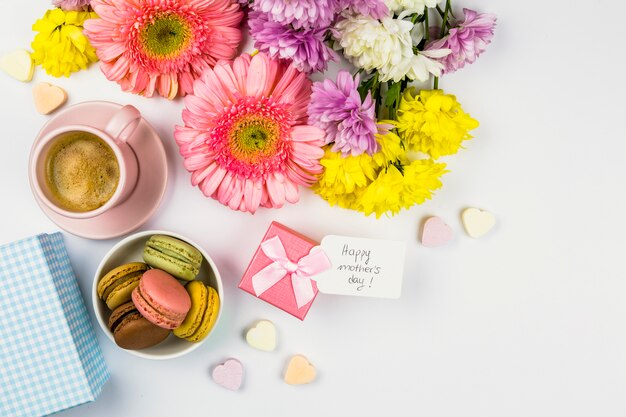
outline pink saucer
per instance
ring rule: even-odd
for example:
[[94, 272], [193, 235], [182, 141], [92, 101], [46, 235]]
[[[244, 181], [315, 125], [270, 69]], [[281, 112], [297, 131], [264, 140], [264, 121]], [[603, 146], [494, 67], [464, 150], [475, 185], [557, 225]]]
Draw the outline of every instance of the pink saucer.
[[[96, 217], [85, 219], [74, 219], [65, 217], [53, 211], [44, 205], [34, 193], [36, 201], [47, 216], [57, 225], [68, 232], [78, 236], [93, 239], [108, 239], [117, 237], [133, 231], [145, 223], [154, 213], [158, 207], [165, 192], [167, 181], [168, 169], [165, 149], [157, 133], [146, 120], [143, 118], [129, 142], [137, 157], [139, 164], [139, 175], [135, 189], [125, 202]], [[103, 129], [114, 113], [123, 106], [114, 103], [99, 101], [81, 103], [64, 109], [46, 123], [40, 131], [33, 145], [33, 149], [38, 141], [48, 132], [61, 126], [69, 124], [84, 124]], [[33, 190], [32, 178], [28, 178]]]

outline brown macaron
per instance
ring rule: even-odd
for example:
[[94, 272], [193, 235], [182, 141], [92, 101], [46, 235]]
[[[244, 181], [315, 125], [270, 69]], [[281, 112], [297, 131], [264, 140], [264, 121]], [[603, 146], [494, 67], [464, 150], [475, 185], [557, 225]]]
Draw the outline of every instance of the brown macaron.
[[114, 336], [115, 341], [117, 345], [124, 349], [137, 350], [148, 348], [156, 345], [166, 339], [170, 333], [169, 330], [156, 326], [142, 316], [137, 310], [131, 301], [120, 306], [113, 311], [108, 322], [108, 326]]

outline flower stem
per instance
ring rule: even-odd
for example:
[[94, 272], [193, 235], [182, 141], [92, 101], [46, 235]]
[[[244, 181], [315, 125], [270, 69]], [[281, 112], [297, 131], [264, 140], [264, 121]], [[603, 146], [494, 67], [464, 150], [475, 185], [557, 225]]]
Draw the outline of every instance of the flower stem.
[[[445, 13], [443, 9], [438, 5], [437, 4], [436, 8], [441, 18], [443, 18]], [[448, 30], [449, 29], [453, 28], [448, 20], [445, 25], [441, 25], [443, 26], [447, 26]], [[454, 18], [454, 13], [453, 15], [451, 8], [449, 11], [449, 15], [453, 16]]]
[[379, 75], [378, 71], [375, 71], [372, 77], [366, 81], [362, 82], [358, 89], [361, 96], [361, 100], [364, 100], [369, 92], [374, 102], [376, 114], [378, 115], [382, 99], [381, 94], [381, 88], [382, 84], [379, 80]]
[[445, 11], [443, 16], [443, 20], [440, 33], [440, 38], [443, 38], [446, 33], [446, 27], [448, 24], [448, 17], [451, 7], [451, 0], [447, 0], [446, 3]]
[[[396, 116], [395, 105], [395, 99], [391, 106], [388, 106], [389, 116], [390, 119], [395, 120]], [[387, 86], [388, 86], [387, 93], [387, 98], [386, 103], [390, 101], [389, 95], [391, 94], [392, 84], [393, 86], [393, 81], [388, 81]]]
[[[443, 38], [448, 32], [449, 26], [448, 18], [451, 11], [451, 0], [446, 0], [446, 4], [445, 9], [442, 14], [441, 8], [437, 5], [437, 9], [441, 16], [442, 15], [442, 23], [439, 35], [439, 38]], [[439, 77], [434, 77], [433, 89], [436, 90], [439, 88]]]
[[429, 17], [428, 10], [425, 10], [425, 20], [424, 18], [425, 30], [424, 37], [425, 41], [429, 41], [430, 37], [429, 22]]

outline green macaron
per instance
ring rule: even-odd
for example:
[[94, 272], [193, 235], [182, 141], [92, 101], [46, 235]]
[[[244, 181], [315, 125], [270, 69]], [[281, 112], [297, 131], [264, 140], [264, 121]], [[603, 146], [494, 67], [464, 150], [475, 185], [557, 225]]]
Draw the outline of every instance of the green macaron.
[[154, 235], [146, 242], [143, 253], [143, 258], [146, 263], [155, 268], [163, 270], [180, 279], [188, 281], [195, 279], [199, 272], [203, 258], [201, 253], [194, 247], [180, 240], [170, 236], [160, 235]]

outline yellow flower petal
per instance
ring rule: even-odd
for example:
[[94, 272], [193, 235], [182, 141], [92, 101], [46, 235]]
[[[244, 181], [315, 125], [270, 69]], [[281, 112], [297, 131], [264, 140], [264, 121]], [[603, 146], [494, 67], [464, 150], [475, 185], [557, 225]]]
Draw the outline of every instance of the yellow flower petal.
[[454, 154], [460, 149], [462, 142], [472, 138], [469, 131], [478, 127], [478, 122], [464, 112], [454, 95], [446, 95], [440, 90], [421, 90], [418, 94], [414, 88], [409, 88], [404, 92], [398, 109], [396, 126], [401, 138], [414, 150], [428, 154], [435, 159], [441, 156]]
[[32, 29], [38, 33], [31, 44], [33, 51], [32, 55], [35, 63], [42, 66], [47, 73], [56, 77], [68, 76], [73, 72], [86, 68], [89, 64], [98, 60], [94, 49], [82, 33], [84, 20], [95, 17], [95, 13], [71, 11], [64, 11], [60, 9], [53, 9], [47, 11], [43, 17], [35, 22]]

